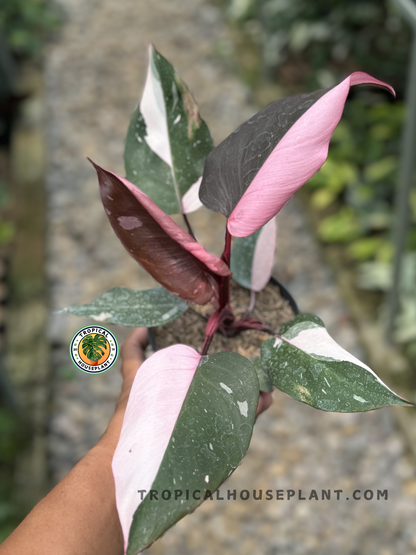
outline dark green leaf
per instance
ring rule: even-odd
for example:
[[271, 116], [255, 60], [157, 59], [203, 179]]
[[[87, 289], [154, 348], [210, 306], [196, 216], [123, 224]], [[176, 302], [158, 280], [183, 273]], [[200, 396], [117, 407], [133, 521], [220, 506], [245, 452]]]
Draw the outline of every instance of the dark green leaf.
[[258, 357], [250, 359], [257, 372], [257, 376], [259, 381], [260, 391], [271, 392], [273, 391], [273, 384], [269, 376], [263, 368], [261, 364], [261, 357]]

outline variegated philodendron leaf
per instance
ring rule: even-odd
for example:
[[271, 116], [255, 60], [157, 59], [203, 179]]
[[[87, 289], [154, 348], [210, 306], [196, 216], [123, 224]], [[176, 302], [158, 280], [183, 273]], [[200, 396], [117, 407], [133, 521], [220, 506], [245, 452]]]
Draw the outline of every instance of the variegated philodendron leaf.
[[276, 243], [276, 218], [272, 218], [269, 222], [253, 234], [247, 237], [234, 239], [231, 254], [230, 267], [233, 274], [233, 279], [241, 286], [256, 292], [260, 291], [266, 286], [270, 279], [272, 272]]
[[341, 347], [330, 337], [321, 320], [316, 315], [302, 314], [283, 325], [277, 338], [272, 338], [264, 342], [261, 349], [261, 360], [263, 368], [270, 376], [275, 386], [297, 400], [323, 410], [335, 412], [362, 412], [390, 405], [399, 405], [412, 406], [409, 402], [401, 398], [385, 385], [371, 369]]
[[206, 157], [213, 147], [209, 129], [199, 115], [198, 107], [191, 93], [171, 64], [150, 45], [148, 74], [142, 98], [132, 117], [127, 135], [125, 151], [125, 162], [127, 178], [144, 192], [168, 214], [192, 212], [201, 206], [198, 194]]
[[383, 87], [395, 93], [390, 86], [362, 72], [355, 72], [334, 88], [298, 95], [276, 101], [255, 115], [242, 125], [213, 150], [207, 158], [200, 190], [200, 198], [204, 205], [225, 215], [228, 219], [227, 227], [233, 237], [245, 237], [252, 234], [277, 214], [298, 189], [310, 179], [322, 166], [327, 156], [330, 138], [341, 117], [350, 86], [363, 83], [368, 83]]
[[204, 305], [210, 301], [218, 287], [218, 276], [227, 276], [232, 273], [225, 262], [209, 253], [187, 233], [168, 215], [142, 191], [127, 180], [97, 165], [92, 162], [97, 172], [100, 188], [100, 193], [104, 208], [111, 225], [120, 241], [132, 257], [160, 284], [171, 292], [186, 300]]
[[146, 360], [136, 375], [128, 403], [119, 442], [112, 463], [116, 492], [116, 501], [128, 555], [133, 555], [145, 549], [174, 524], [201, 504], [206, 496], [215, 491], [239, 465], [249, 446], [259, 397], [259, 385], [255, 369], [249, 360], [235, 353], [218, 353], [201, 358], [195, 350], [185, 345], [175, 345], [159, 351]]
[[255, 368], [257, 375], [259, 381], [260, 391], [269, 392], [273, 392], [273, 385], [272, 381], [269, 376], [264, 369], [261, 364], [261, 360], [260, 356], [255, 358], [251, 358], [250, 360]]
[[99, 322], [119, 324], [127, 326], [141, 326], [152, 327], [166, 324], [179, 317], [187, 310], [188, 306], [186, 302], [162, 288], [143, 290], [132, 290], [120, 287], [116, 287], [107, 291], [90, 303], [63, 309], [67, 313], [92, 319]]

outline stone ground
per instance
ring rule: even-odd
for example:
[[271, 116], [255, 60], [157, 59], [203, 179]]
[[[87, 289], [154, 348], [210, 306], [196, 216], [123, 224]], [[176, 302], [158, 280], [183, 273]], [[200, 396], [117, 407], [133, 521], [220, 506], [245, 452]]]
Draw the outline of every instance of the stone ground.
[[[142, 0], [61, 0], [67, 16], [59, 41], [50, 47], [46, 61], [49, 160], [47, 178], [49, 205], [47, 274], [50, 287], [51, 314], [49, 333], [53, 349], [54, 387], [49, 439], [50, 467], [53, 483], [59, 481], [98, 439], [104, 430], [114, 409], [121, 382], [117, 368], [94, 378], [73, 369], [67, 349], [72, 336], [87, 321], [55, 312], [64, 306], [90, 301], [111, 286], [146, 288], [154, 284], [120, 246], [102, 210], [95, 174], [86, 157], [118, 173], [123, 173], [123, 146], [129, 118], [139, 98], [146, 72], [146, 45], [150, 40], [175, 65], [197, 98], [202, 113], [217, 143], [257, 110], [249, 104], [249, 93], [234, 75], [231, 63], [220, 60], [215, 53], [229, 49], [230, 37], [217, 9], [204, 0], [160, 0], [155, 4]], [[392, 555], [397, 553], [416, 554], [416, 470], [389, 408], [364, 414], [332, 414], [315, 410], [275, 391], [273, 407], [258, 420], [249, 452], [240, 467], [220, 490], [226, 498], [226, 490], [301, 490], [306, 498], [312, 489], [343, 490], [342, 499], [320, 500], [278, 500], [208, 500], [193, 514], [185, 518], [152, 547], [149, 553], [169, 555], [197, 553], [251, 554]], [[324, 265], [297, 203], [292, 200], [281, 213], [276, 275], [290, 288], [303, 312], [316, 312], [326, 323], [332, 335], [344, 347], [363, 358], [355, 332], [328, 269]], [[207, 211], [193, 216], [199, 238], [207, 248], [220, 255], [224, 221], [219, 216], [209, 221]], [[351, 500], [354, 490], [388, 490], [388, 500]], [[129, 330], [112, 326], [121, 343]]]

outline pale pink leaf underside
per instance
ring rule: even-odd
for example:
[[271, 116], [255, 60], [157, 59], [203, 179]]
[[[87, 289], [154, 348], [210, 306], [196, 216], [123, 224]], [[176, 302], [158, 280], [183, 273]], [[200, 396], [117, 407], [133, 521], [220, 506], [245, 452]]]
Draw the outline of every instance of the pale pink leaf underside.
[[251, 289], [256, 292], [260, 291], [266, 286], [270, 279], [272, 272], [276, 243], [276, 235], [277, 231], [276, 218], [274, 217], [264, 226], [259, 235], [254, 251], [252, 263], [252, 278]]
[[193, 349], [185, 345], [174, 345], [155, 353], [143, 363], [136, 375], [127, 405], [119, 441], [113, 458], [112, 467], [115, 483], [117, 508], [123, 532], [125, 548], [127, 547], [129, 532], [133, 516], [140, 503], [141, 496], [137, 490], [149, 491], [158, 471], [182, 406], [200, 359], [200, 355]]
[[327, 157], [330, 138], [341, 117], [346, 99], [351, 85], [369, 83], [388, 88], [394, 95], [394, 90], [388, 85], [362, 72], [355, 72], [323, 96], [302, 116], [296, 122], [278, 144], [259, 171], [231, 214], [228, 221], [228, 230], [234, 237], [244, 237], [252, 234], [279, 212], [296, 191], [304, 184], [320, 169]]

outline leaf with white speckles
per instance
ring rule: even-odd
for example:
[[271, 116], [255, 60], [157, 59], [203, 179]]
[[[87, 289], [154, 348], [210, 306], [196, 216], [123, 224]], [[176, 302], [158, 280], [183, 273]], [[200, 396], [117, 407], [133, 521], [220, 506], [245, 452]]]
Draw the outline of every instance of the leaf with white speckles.
[[132, 290], [120, 287], [116, 287], [107, 291], [90, 303], [63, 309], [67, 313], [92, 319], [99, 322], [111, 323], [129, 326], [141, 326], [152, 327], [166, 324], [181, 316], [189, 307], [185, 301], [170, 293], [165, 288], [159, 288], [144, 290]]
[[400, 397], [384, 384], [370, 368], [345, 350], [330, 337], [321, 320], [316, 316], [303, 313], [281, 327], [277, 338], [272, 338], [264, 342], [261, 349], [261, 364], [272, 380], [275, 386], [297, 400], [323, 410], [335, 412], [362, 412], [390, 405], [412, 406], [409, 402]]
[[261, 365], [261, 361], [260, 357], [250, 359], [252, 363], [256, 370], [259, 382], [260, 391], [271, 392], [273, 391], [273, 384], [269, 376]]
[[132, 117], [126, 139], [125, 160], [127, 179], [141, 189], [161, 208], [168, 214], [179, 213], [188, 213], [195, 210], [201, 206], [198, 194], [206, 157], [213, 147], [209, 130], [199, 114], [197, 105], [189, 89], [169, 62], [150, 44], [148, 74], [142, 98]]
[[[175, 345], [157, 352], [142, 365], [136, 376], [128, 403], [119, 442], [113, 460], [113, 471], [116, 487], [116, 500], [128, 555], [133, 555], [147, 548], [167, 530], [203, 502], [205, 494], [214, 492], [239, 465], [249, 446], [259, 397], [259, 385], [256, 372], [251, 362], [240, 355], [229, 352], [219, 353], [203, 358], [193, 349], [184, 345]], [[170, 492], [170, 499], [161, 499], [162, 492]], [[157, 491], [158, 499], [151, 498], [149, 490]], [[145, 490], [143, 501], [137, 491]], [[200, 499], [194, 498], [193, 493], [200, 491]], [[186, 498], [185, 490], [192, 493]], [[183, 493], [175, 495], [175, 490]]]

